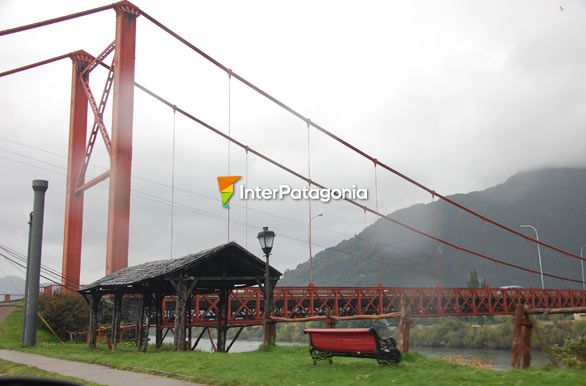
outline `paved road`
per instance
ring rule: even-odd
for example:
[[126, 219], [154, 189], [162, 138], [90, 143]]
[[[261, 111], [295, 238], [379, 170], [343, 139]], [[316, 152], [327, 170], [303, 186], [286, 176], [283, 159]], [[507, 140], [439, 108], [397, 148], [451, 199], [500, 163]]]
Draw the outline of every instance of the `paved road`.
[[184, 381], [147, 374], [113, 369], [105, 366], [90, 364], [81, 362], [64, 360], [33, 354], [9, 350], [0, 349], [0, 358], [9, 361], [15, 362], [64, 375], [78, 378], [104, 385], [119, 386], [135, 385], [146, 386], [156, 386], [160, 385], [179, 386], [195, 386], [196, 384]]

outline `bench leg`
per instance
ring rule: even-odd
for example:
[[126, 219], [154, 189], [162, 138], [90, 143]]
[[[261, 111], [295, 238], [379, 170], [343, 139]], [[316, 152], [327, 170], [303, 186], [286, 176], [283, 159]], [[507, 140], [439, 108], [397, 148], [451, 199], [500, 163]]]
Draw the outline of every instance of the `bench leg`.
[[310, 354], [312, 358], [313, 362], [314, 367], [315, 366], [319, 360], [323, 360], [328, 359], [329, 363], [331, 364], [333, 363], [332, 359], [332, 355], [333, 356], [331, 352], [321, 351], [317, 350], [313, 348], [310, 348]]

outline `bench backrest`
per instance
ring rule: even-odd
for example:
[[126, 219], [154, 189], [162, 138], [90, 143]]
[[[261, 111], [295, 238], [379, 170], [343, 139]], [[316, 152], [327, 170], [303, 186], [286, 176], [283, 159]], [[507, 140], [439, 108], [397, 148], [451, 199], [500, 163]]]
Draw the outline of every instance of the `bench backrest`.
[[304, 332], [310, 335], [311, 344], [316, 349], [322, 351], [326, 351], [350, 353], [377, 353], [377, 347], [376, 332], [372, 329], [305, 329]]

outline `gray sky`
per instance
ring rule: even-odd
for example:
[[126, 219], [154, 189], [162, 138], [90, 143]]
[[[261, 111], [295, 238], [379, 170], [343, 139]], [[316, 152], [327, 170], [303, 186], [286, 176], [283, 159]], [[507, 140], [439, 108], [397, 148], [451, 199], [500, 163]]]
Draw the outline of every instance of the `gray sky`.
[[[515, 172], [547, 166], [585, 166], [586, 120], [586, 54], [586, 2], [576, 1], [408, 1], [354, 2], [328, 1], [134, 2], [229, 67], [345, 139], [440, 192], [451, 193], [480, 190], [505, 180]], [[71, 62], [65, 61], [0, 79], [0, 167], [3, 183], [0, 192], [0, 243], [26, 252], [27, 216], [32, 204], [31, 179], [49, 179], [43, 263], [60, 270], [61, 261]], [[136, 89], [135, 98], [132, 213], [129, 264], [170, 256], [172, 111]], [[176, 125], [174, 256], [179, 256], [227, 241], [226, 212], [220, 205], [216, 176], [228, 174], [228, 147], [226, 141], [178, 115]], [[136, 80], [214, 126], [227, 131], [228, 113], [228, 76], [169, 37], [143, 18], [138, 19]], [[306, 174], [307, 170], [307, 126], [232, 79], [231, 86], [231, 133], [239, 140]], [[97, 55], [114, 37], [114, 11], [0, 38], [0, 71], [79, 49]], [[268, 225], [280, 235], [275, 244], [273, 263], [283, 271], [307, 259], [307, 202], [249, 202], [248, 236], [246, 240], [244, 203], [233, 198], [231, 238], [260, 254], [255, 235], [262, 225]], [[361, 186], [371, 189], [369, 205], [374, 205], [374, 169], [368, 162], [314, 130], [310, 133], [312, 178], [331, 187]], [[103, 275], [105, 268], [107, 181], [86, 193], [82, 281], [87, 283]], [[365, 226], [363, 212], [346, 203], [313, 204], [313, 214], [325, 213], [314, 221], [314, 253], [357, 233]], [[106, 2], [0, 0], [0, 30], [97, 6]], [[250, 155], [247, 172], [244, 152], [232, 146], [230, 174], [243, 176], [249, 186], [302, 185], [300, 181]], [[378, 171], [380, 211], [385, 212], [432, 199], [392, 175]], [[108, 163], [102, 142], [97, 144], [89, 174], [98, 175]], [[105, 72], [98, 68], [91, 74], [94, 94], [101, 93]], [[1, 274], [19, 274], [11, 265], [0, 261]], [[109, 128], [111, 116], [108, 111], [105, 121]]]

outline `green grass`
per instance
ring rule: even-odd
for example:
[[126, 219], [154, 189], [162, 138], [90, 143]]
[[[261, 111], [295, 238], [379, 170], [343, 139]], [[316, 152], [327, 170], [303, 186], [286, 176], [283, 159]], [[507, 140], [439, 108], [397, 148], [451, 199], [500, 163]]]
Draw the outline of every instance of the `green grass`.
[[334, 357], [334, 362], [331, 366], [326, 361], [313, 366], [307, 348], [302, 346], [278, 346], [268, 351], [226, 354], [221, 353], [154, 351], [145, 354], [137, 352], [133, 347], [123, 345], [115, 352], [108, 352], [104, 346], [91, 351], [86, 345], [55, 343], [49, 334], [42, 333], [38, 347], [22, 349], [18, 341], [20, 332], [21, 320], [18, 312], [14, 312], [6, 320], [0, 334], [0, 347], [16, 349], [54, 357], [107, 365], [115, 368], [145, 372], [216, 385], [387, 385], [544, 385], [586, 385], [586, 370], [532, 369], [527, 371], [513, 370], [501, 372], [464, 367], [437, 360], [428, 359], [415, 353], [405, 354], [402, 362], [397, 366], [381, 367], [373, 360]]
[[39, 377], [69, 381], [76, 384], [90, 386], [97, 385], [99, 384], [84, 381], [80, 379], [61, 375], [56, 373], [48, 372], [37, 368], [24, 365], [0, 359], [0, 376], [6, 376], [17, 377], [21, 376], [28, 377]]

